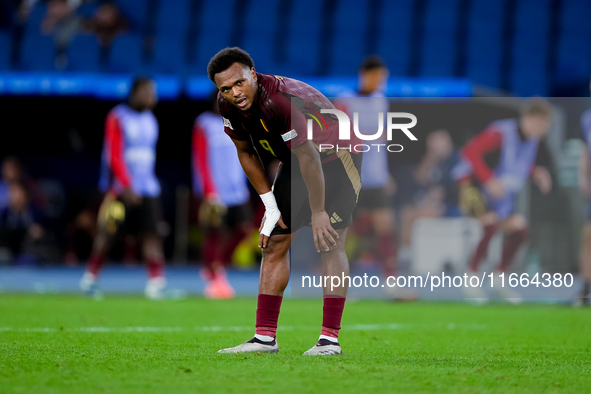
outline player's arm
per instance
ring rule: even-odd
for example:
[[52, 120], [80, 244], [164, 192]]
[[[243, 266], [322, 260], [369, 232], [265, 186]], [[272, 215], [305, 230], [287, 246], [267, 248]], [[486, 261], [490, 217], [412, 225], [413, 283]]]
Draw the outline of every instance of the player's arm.
[[505, 195], [505, 190], [503, 184], [494, 176], [494, 172], [486, 163], [484, 157], [487, 153], [499, 150], [502, 144], [502, 136], [497, 130], [490, 128], [477, 135], [467, 143], [461, 154], [471, 163], [475, 177], [482, 183], [493, 196], [500, 198]]
[[135, 204], [139, 202], [140, 197], [135, 194], [132, 189], [132, 181], [124, 157], [124, 141], [123, 132], [120, 126], [119, 121], [114, 113], [110, 113], [107, 118], [105, 124], [105, 143], [107, 146], [109, 167], [115, 179], [123, 186], [122, 197], [129, 203]]
[[338, 233], [331, 227], [330, 218], [325, 209], [325, 181], [319, 153], [310, 141], [307, 141], [291, 150], [297, 156], [303, 178], [308, 190], [310, 204], [312, 215], [312, 226], [314, 243], [317, 251], [321, 250], [330, 251], [329, 243], [336, 247], [336, 242], [335, 238], [338, 238]]
[[206, 134], [199, 123], [196, 121], [193, 131], [193, 137], [192, 156], [194, 179], [194, 191], [198, 194], [202, 194], [205, 199], [211, 201], [215, 201], [219, 200], [219, 195], [209, 163], [209, 158], [210, 150]]
[[287, 228], [283, 221], [276, 201], [268, 181], [264, 168], [260, 159], [250, 140], [239, 140], [232, 138], [237, 150], [238, 158], [245, 173], [253, 186], [261, 198], [265, 206], [265, 216], [260, 228], [259, 247], [266, 248], [268, 240], [273, 229], [278, 223], [283, 229]]
[[542, 194], [546, 194], [550, 192], [552, 188], [552, 178], [548, 169], [552, 164], [551, 154], [544, 140], [540, 140], [536, 160], [532, 168], [531, 174], [532, 180]]

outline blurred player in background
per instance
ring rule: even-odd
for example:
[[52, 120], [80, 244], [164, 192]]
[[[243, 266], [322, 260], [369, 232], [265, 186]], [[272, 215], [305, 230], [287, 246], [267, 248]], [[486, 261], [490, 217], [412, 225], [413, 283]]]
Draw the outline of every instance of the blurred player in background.
[[[388, 153], [385, 148], [380, 150], [376, 149], [365, 152], [361, 174], [362, 186], [356, 211], [359, 216], [355, 221], [353, 228], [357, 236], [374, 240], [369, 249], [375, 250], [375, 256], [382, 266], [385, 277], [398, 275], [397, 258], [397, 243], [394, 228], [394, 212], [391, 205], [391, 197], [395, 188], [395, 183], [389, 172]], [[359, 69], [359, 83], [357, 92], [347, 92], [335, 104], [337, 108], [347, 113], [350, 119], [354, 118], [354, 113], [358, 114], [359, 124], [359, 131], [363, 134], [374, 134], [378, 128], [378, 113], [386, 114], [389, 110], [389, 102], [384, 93], [385, 86], [389, 73], [386, 63], [379, 56], [368, 56], [362, 63]], [[402, 287], [389, 287], [388, 291], [390, 296], [396, 299], [405, 299], [412, 298], [407, 289]], [[382, 133], [382, 138], [373, 142], [387, 144], [386, 135]]]
[[[242, 168], [265, 205], [265, 216], [260, 228], [259, 244], [263, 250], [256, 318], [256, 334], [252, 339], [236, 347], [219, 350], [222, 353], [263, 352], [278, 352], [276, 337], [277, 323], [284, 291], [289, 281], [290, 271], [289, 248], [299, 229], [311, 224], [316, 250], [322, 254], [324, 276], [349, 275], [349, 266], [344, 247], [348, 227], [351, 223], [361, 184], [360, 176], [361, 154], [351, 154], [348, 150], [318, 149], [314, 145], [325, 144], [335, 146], [338, 142], [338, 120], [327, 114], [323, 115], [324, 122], [312, 123], [313, 142], [307, 139], [307, 119], [302, 111], [315, 111], [319, 117], [320, 109], [334, 109], [333, 104], [314, 88], [300, 81], [273, 75], [263, 75], [256, 72], [251, 55], [238, 48], [226, 48], [214, 56], [208, 64], [208, 74], [219, 90], [218, 105], [227, 134], [234, 142]], [[320, 338], [315, 346], [303, 354], [307, 355], [329, 355], [342, 354], [338, 339], [347, 287], [327, 288], [323, 289], [323, 320]], [[262, 148], [274, 155], [282, 163], [271, 189], [257, 151]], [[321, 123], [328, 129], [321, 132]]]
[[410, 253], [413, 224], [420, 218], [458, 217], [462, 215], [457, 203], [458, 199], [457, 182], [451, 177], [451, 170], [459, 162], [459, 154], [454, 148], [452, 140], [448, 131], [444, 129], [440, 129], [429, 132], [425, 137], [426, 151], [412, 173], [412, 178], [407, 186], [411, 201], [405, 209], [402, 215], [402, 237], [400, 258], [402, 264], [410, 264]]
[[250, 193], [247, 184], [247, 178], [236, 155], [234, 145], [224, 132], [224, 124], [217, 108], [217, 88], [212, 101], [212, 109], [199, 115], [194, 123], [192, 152], [193, 186], [194, 193], [202, 198], [199, 214], [199, 221], [206, 231], [202, 251], [202, 256], [205, 266], [201, 276], [208, 282], [203, 294], [209, 298], [232, 298], [235, 292], [227, 280], [224, 265], [231, 262], [232, 255], [236, 247], [251, 231], [252, 209], [249, 204]]
[[20, 184], [23, 180], [23, 171], [21, 161], [15, 156], [7, 156], [2, 162], [0, 178], [0, 210], [8, 206], [9, 198], [9, 190], [11, 185]]
[[[591, 165], [590, 161], [591, 139], [591, 108], [583, 113], [581, 120], [581, 126], [584, 140], [586, 144], [586, 148], [583, 152], [579, 164], [579, 185], [581, 192], [586, 199], [591, 199]], [[584, 229], [584, 234], [580, 264], [580, 274], [583, 279], [583, 287], [579, 296], [575, 303], [581, 305], [588, 305], [591, 291], [591, 203], [590, 208], [587, 214], [587, 220]]]
[[106, 120], [99, 188], [107, 193], [99, 210], [98, 233], [94, 241], [86, 272], [80, 282], [80, 288], [90, 294], [96, 293], [99, 273], [102, 268], [115, 236], [123, 232], [140, 236], [142, 241], [142, 251], [149, 277], [145, 289], [145, 295], [151, 299], [159, 299], [165, 297], [164, 259], [162, 242], [158, 230], [158, 224], [162, 219], [160, 200], [161, 187], [155, 173], [156, 147], [159, 131], [158, 123], [152, 111], [157, 103], [156, 85], [150, 78], [140, 77], [133, 82], [127, 103], [120, 104], [110, 111]]
[[[506, 119], [493, 122], [483, 131], [467, 143], [461, 152], [462, 160], [453, 170], [453, 175], [461, 183], [460, 200], [463, 208], [478, 218], [483, 227], [483, 236], [469, 262], [468, 269], [473, 273], [478, 272], [480, 264], [487, 254], [489, 243], [496, 232], [501, 228], [505, 235], [501, 261], [497, 268], [501, 272], [508, 271], [517, 252], [528, 236], [528, 228], [526, 219], [515, 211], [516, 198], [530, 177], [544, 195], [549, 193], [552, 187], [552, 180], [546, 167], [550, 164], [550, 154], [542, 140], [549, 130], [551, 122], [552, 108], [548, 102], [542, 99], [532, 99], [524, 103], [518, 119]], [[513, 303], [521, 302], [521, 296], [508, 286], [502, 287], [495, 284], [494, 288], [500, 296]], [[468, 286], [464, 288], [466, 297], [478, 302], [486, 302], [489, 298], [482, 288]], [[488, 166], [485, 155], [497, 153], [499, 163], [495, 166]], [[473, 177], [479, 183], [479, 188], [470, 184]]]

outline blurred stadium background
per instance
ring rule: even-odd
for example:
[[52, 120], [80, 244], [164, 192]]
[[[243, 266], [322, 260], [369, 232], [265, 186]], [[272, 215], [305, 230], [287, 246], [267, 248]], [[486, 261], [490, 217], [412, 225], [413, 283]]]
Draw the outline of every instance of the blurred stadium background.
[[[200, 233], [196, 219], [197, 202], [191, 197], [191, 134], [194, 118], [209, 107], [208, 100], [214, 87], [205, 74], [207, 62], [220, 48], [237, 45], [251, 53], [259, 72], [291, 76], [310, 83], [329, 96], [337, 96], [343, 89], [355, 89], [359, 64], [366, 55], [379, 54], [391, 69], [387, 92], [388, 97], [506, 97], [502, 102], [485, 100], [444, 107], [441, 118], [427, 120], [418, 126], [422, 133], [445, 127], [458, 148], [492, 119], [515, 115], [519, 96], [587, 97], [591, 70], [591, 5], [588, 0], [331, 0], [315, 1], [277, 0], [120, 0], [112, 2], [72, 0], [0, 0], [0, 105], [4, 116], [0, 144], [0, 158], [18, 157], [34, 206], [43, 213], [44, 236], [30, 241], [20, 256], [3, 249], [0, 264], [13, 267], [0, 270], [0, 285], [7, 290], [31, 290], [32, 283], [40, 291], [74, 289], [90, 250], [100, 196], [97, 189], [105, 116], [112, 107], [126, 97], [133, 75], [153, 75], [161, 101], [154, 112], [161, 126], [156, 170], [163, 187], [165, 253], [170, 266], [193, 267], [200, 261]], [[520, 259], [520, 269], [542, 269], [549, 272], [577, 272], [579, 239], [585, 201], [577, 194], [576, 165], [582, 146], [577, 118], [589, 102], [581, 99], [562, 104], [548, 142], [556, 165], [552, 170], [559, 187], [546, 199], [532, 191], [521, 198], [520, 209], [528, 215], [534, 229], [527, 255]], [[425, 151], [424, 142], [390, 161], [394, 177], [416, 165]], [[140, 275], [126, 277], [124, 269], [103, 280], [119, 292], [140, 290], [144, 280]], [[256, 294], [256, 271], [230, 277], [240, 293]], [[179, 286], [195, 291], [203, 286], [181, 268], [168, 277]], [[110, 257], [127, 265], [138, 265], [136, 256], [121, 245]], [[487, 108], [477, 124], [457, 122], [463, 112]], [[399, 192], [392, 203], [398, 207], [413, 203], [411, 198]], [[243, 265], [251, 267], [258, 256], [246, 252]], [[54, 267], [41, 277], [28, 267]], [[429, 114], [428, 104], [417, 104], [412, 110]]]

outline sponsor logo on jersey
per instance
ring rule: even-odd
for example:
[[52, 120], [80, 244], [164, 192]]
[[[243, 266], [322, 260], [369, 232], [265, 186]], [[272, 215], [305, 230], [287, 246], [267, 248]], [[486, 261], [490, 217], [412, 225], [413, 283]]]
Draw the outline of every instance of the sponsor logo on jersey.
[[286, 142], [291, 140], [297, 137], [298, 135], [295, 129], [292, 129], [292, 130], [286, 133], [281, 135], [284, 141]]
[[223, 120], [224, 126], [232, 130], [234, 130], [231, 124], [230, 120], [223, 117]]

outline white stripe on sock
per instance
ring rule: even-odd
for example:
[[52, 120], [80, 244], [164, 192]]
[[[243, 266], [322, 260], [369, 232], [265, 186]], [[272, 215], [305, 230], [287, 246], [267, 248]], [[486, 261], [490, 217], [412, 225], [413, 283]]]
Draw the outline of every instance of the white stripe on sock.
[[254, 337], [259, 340], [266, 342], [270, 342], [274, 340], [274, 338], [270, 336], [263, 335], [257, 334], [255, 334]]

